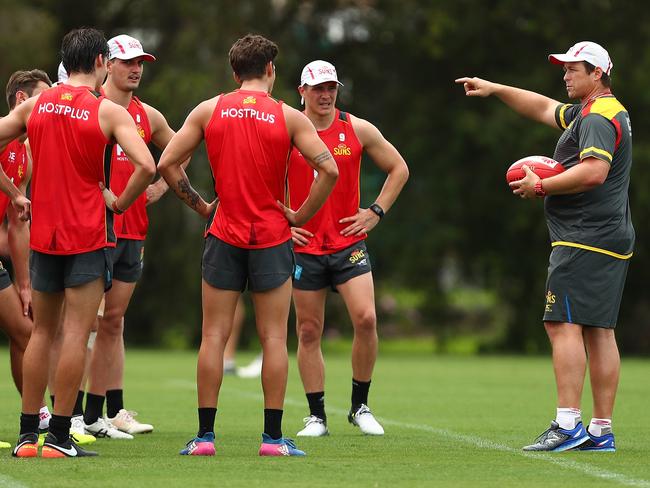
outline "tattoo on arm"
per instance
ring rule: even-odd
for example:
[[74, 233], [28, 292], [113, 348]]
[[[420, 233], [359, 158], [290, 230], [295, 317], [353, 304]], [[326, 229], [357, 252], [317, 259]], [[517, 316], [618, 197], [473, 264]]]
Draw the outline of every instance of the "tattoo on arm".
[[177, 192], [180, 197], [189, 204], [192, 208], [197, 209], [200, 198], [199, 194], [190, 186], [188, 178], [183, 178], [178, 181], [178, 190]]
[[316, 165], [320, 165], [323, 163], [327, 160], [332, 158], [332, 154], [328, 150], [321, 153], [314, 158], [313, 161]]

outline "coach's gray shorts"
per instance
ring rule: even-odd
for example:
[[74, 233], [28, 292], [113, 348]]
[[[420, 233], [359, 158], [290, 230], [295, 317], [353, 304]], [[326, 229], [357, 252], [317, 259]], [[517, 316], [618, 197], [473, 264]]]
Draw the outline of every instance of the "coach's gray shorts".
[[262, 249], [250, 249], [240, 248], [229, 244], [210, 234], [206, 237], [202, 263], [202, 277], [210, 285], [216, 288], [228, 290], [244, 291], [246, 287], [253, 292], [265, 291], [279, 287], [291, 277], [294, 269], [294, 259], [293, 248], [291, 239], [279, 245]]
[[313, 291], [329, 287], [335, 290], [336, 286], [346, 282], [352, 278], [372, 271], [367, 249], [364, 241], [360, 241], [349, 247], [331, 254], [317, 255], [302, 253], [296, 253], [296, 268], [294, 274], [293, 286], [295, 289]]
[[111, 248], [103, 248], [97, 250], [84, 253], [68, 255], [54, 255], [32, 251], [30, 258], [30, 271], [32, 287], [36, 291], [53, 293], [62, 291], [66, 288], [78, 286], [91, 282], [98, 278], [103, 278], [105, 290], [110, 289], [112, 282], [112, 269]]
[[116, 247], [112, 249], [113, 272], [113, 278], [122, 282], [133, 283], [138, 281], [142, 275], [143, 269], [144, 245], [145, 241], [141, 240], [125, 239], [118, 239]]
[[629, 260], [622, 260], [600, 253], [567, 246], [555, 246], [550, 256], [546, 289], [544, 321], [564, 322], [593, 327], [615, 328], [617, 320], [629, 263]]

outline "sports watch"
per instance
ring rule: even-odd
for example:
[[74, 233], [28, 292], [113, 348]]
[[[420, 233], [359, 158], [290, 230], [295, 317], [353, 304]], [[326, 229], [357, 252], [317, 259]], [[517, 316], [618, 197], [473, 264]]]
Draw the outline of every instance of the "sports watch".
[[383, 218], [385, 212], [384, 211], [381, 206], [376, 203], [372, 203], [368, 208], [377, 215], [380, 219]]

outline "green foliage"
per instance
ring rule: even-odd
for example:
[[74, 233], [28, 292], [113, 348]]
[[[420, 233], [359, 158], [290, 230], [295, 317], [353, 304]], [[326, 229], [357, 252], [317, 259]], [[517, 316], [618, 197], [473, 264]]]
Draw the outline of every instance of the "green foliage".
[[[474, 75], [534, 90], [561, 101], [566, 99], [561, 70], [545, 61], [549, 52], [562, 52], [579, 39], [593, 39], [608, 47], [614, 61], [613, 90], [630, 112], [636, 137], [631, 194], [638, 244], [630, 269], [618, 334], [624, 349], [639, 353], [650, 351], [649, 302], [644, 284], [650, 269], [650, 257], [646, 249], [649, 236], [643, 218], [650, 205], [650, 144], [642, 137], [650, 128], [644, 109], [650, 102], [646, 82], [649, 69], [650, 11], [633, 3], [604, 0], [550, 0], [544, 3], [498, 0], [479, 2], [467, 0], [424, 2], [413, 0], [328, 1], [266, 0], [231, 2], [219, 0], [77, 2], [70, 0], [2, 0], [0, 78], [5, 80], [14, 69], [40, 66], [55, 74], [59, 39], [69, 28], [95, 24], [110, 36], [127, 32], [141, 37], [147, 50], [156, 54], [159, 61], [147, 65], [139, 96], [165, 114], [176, 129], [199, 101], [234, 88], [226, 52], [234, 40], [250, 31], [267, 35], [280, 45], [275, 96], [296, 107], [299, 103], [296, 88], [301, 68], [308, 61], [319, 58], [334, 61], [344, 84], [339, 97], [341, 107], [376, 124], [408, 161], [412, 177], [396, 205], [368, 239], [377, 285], [418, 291], [423, 297], [414, 329], [429, 325], [436, 334], [454, 335], [456, 326], [439, 319], [450, 316], [455, 306], [440, 281], [440, 271], [451, 257], [457, 261], [462, 283], [490, 294], [506, 323], [500, 347], [522, 351], [538, 351], [548, 347], [541, 322], [546, 264], [550, 250], [541, 205], [512, 198], [503, 178], [508, 164], [527, 154], [552, 154], [559, 133], [517, 116], [497, 100], [469, 99], [452, 81], [459, 76]], [[150, 210], [151, 226], [144, 277], [127, 316], [127, 338], [143, 344], [156, 343], [162, 329], [182, 323], [191, 342], [198, 340], [200, 324], [199, 270], [202, 223], [170, 195]], [[189, 171], [194, 186], [206, 196], [212, 196], [211, 177], [203, 151], [193, 158]], [[365, 160], [362, 173], [362, 204], [371, 202], [382, 186], [384, 176]], [[329, 313], [338, 322], [346, 312], [335, 308]]]

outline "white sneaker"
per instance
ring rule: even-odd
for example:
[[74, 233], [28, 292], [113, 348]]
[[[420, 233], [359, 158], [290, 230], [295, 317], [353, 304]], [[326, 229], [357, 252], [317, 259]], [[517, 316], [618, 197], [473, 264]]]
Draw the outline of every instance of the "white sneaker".
[[90, 434], [98, 438], [127, 439], [133, 439], [133, 436], [127, 433], [122, 432], [113, 426], [106, 418], [100, 417], [92, 424], [84, 426], [86, 433]]
[[317, 437], [330, 435], [326, 424], [324, 420], [316, 416], [312, 415], [311, 416], [304, 418], [302, 422], [305, 422], [305, 427], [300, 431], [296, 434], [297, 436], [312, 437]]
[[150, 433], [154, 430], [153, 425], [141, 423], [134, 418], [137, 414], [137, 412], [121, 409], [114, 418], [106, 418], [114, 427], [123, 432], [130, 434]]
[[95, 442], [96, 438], [90, 434], [86, 434], [85, 430], [85, 426], [82, 415], [72, 416], [71, 420], [70, 435], [75, 442], [79, 445], [86, 445]]
[[348, 421], [354, 425], [358, 426], [363, 433], [367, 435], [384, 435], [384, 429], [375, 418], [368, 407], [364, 403], [354, 412], [350, 411], [348, 415]]
[[262, 354], [260, 354], [254, 358], [249, 365], [243, 367], [237, 368], [236, 373], [238, 377], [243, 378], [257, 378], [261, 376], [263, 358]]

